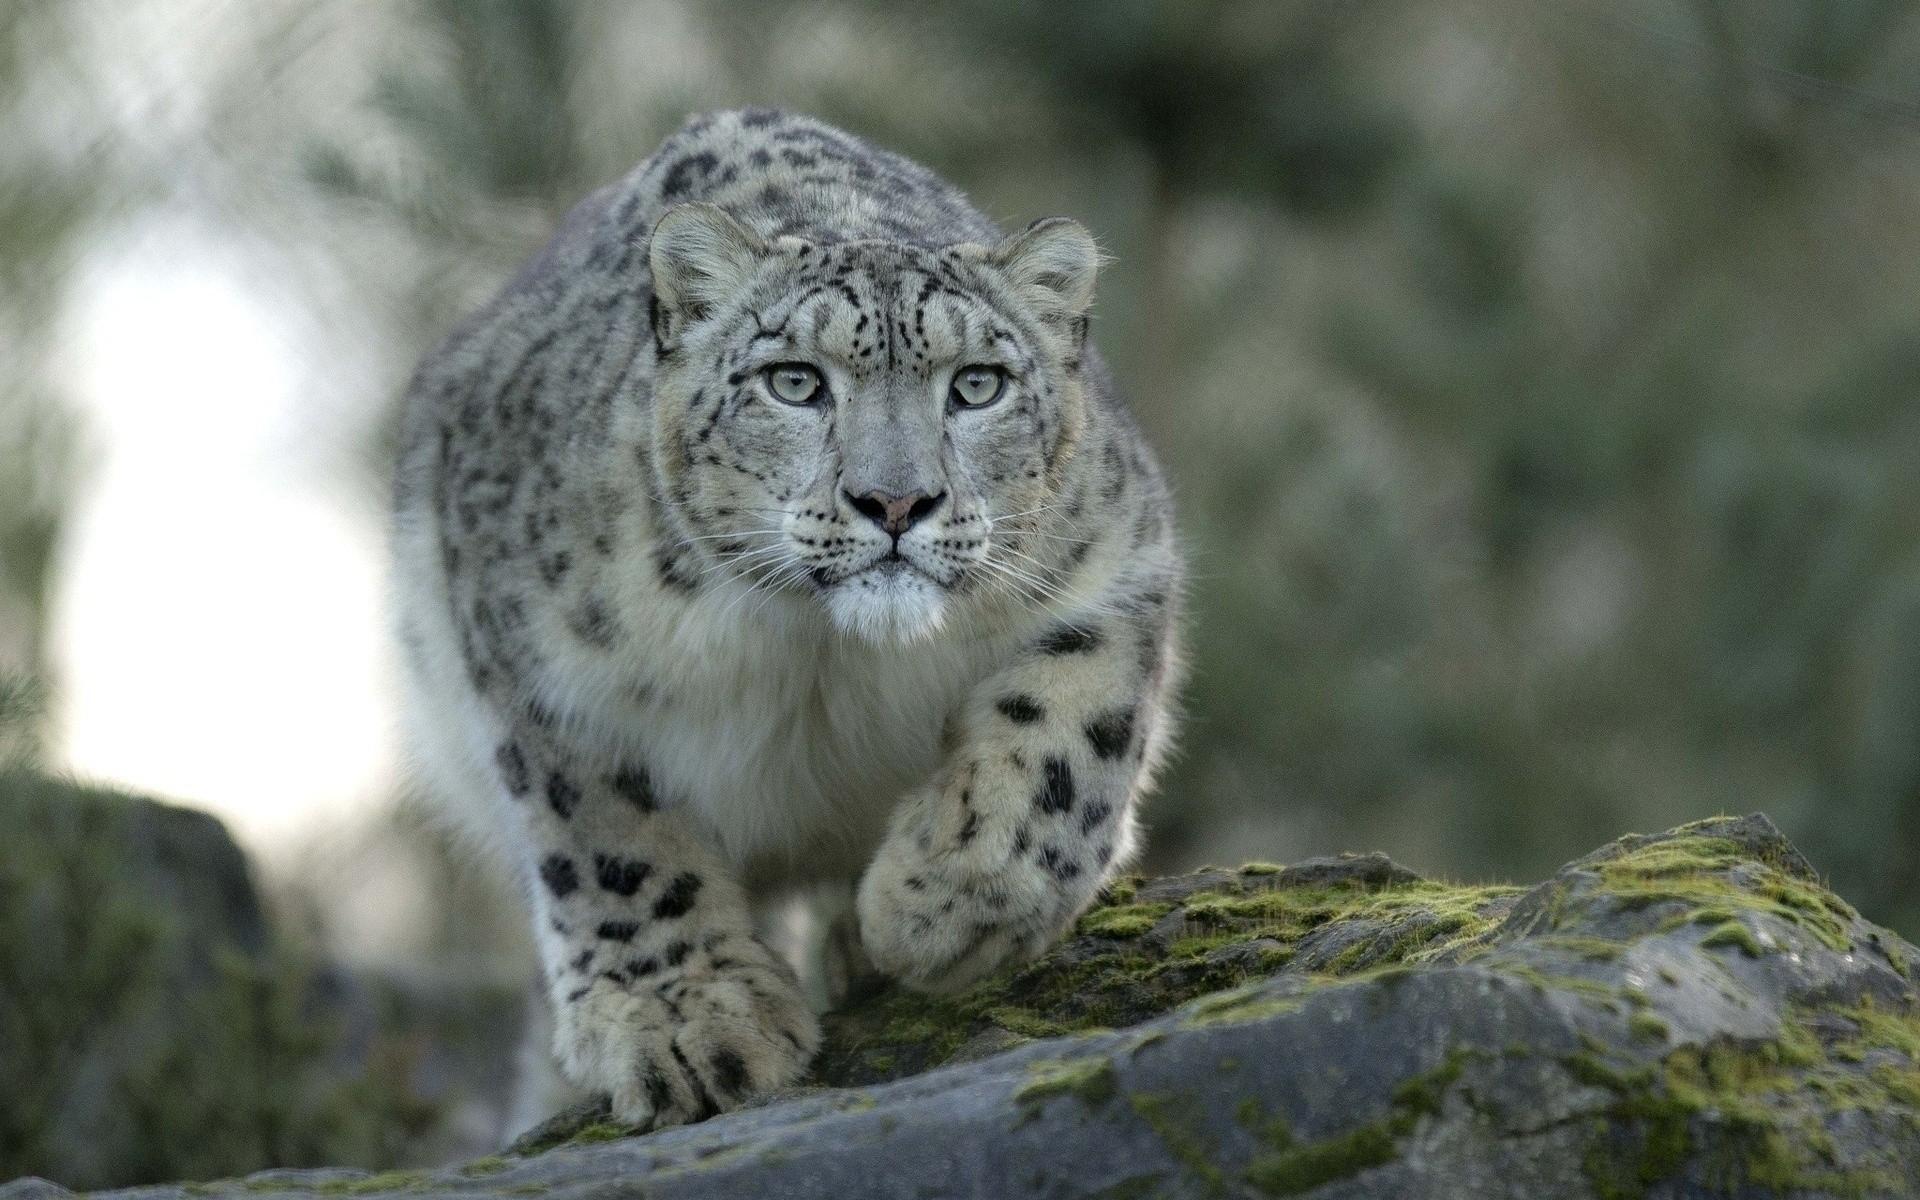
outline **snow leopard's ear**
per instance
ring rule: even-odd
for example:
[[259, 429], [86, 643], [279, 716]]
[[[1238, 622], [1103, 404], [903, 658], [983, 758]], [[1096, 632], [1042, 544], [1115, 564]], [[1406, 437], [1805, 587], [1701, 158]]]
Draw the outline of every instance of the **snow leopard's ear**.
[[707, 203], [690, 203], [670, 208], [657, 221], [651, 239], [649, 254], [653, 291], [653, 322], [656, 336], [663, 348], [671, 345], [690, 321], [697, 320], [721, 300], [742, 287], [771, 249], [763, 237], [722, 209]]
[[1000, 268], [1041, 319], [1069, 330], [1084, 330], [1084, 318], [1091, 303], [1101, 255], [1090, 233], [1078, 222], [1064, 216], [1039, 219], [1021, 233], [1003, 240], [988, 253], [988, 261]]

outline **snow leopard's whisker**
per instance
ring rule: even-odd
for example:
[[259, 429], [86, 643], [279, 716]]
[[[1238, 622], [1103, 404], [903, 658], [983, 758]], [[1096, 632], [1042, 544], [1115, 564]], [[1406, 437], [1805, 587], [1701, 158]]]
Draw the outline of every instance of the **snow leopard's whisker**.
[[746, 577], [739, 577], [739, 581], [742, 585], [736, 595], [729, 600], [717, 615], [717, 621], [722, 623], [731, 618], [735, 610], [739, 608], [747, 598], [762, 591], [757, 581]]
[[[790, 564], [780, 563], [766, 567], [763, 576], [744, 579], [745, 586], [743, 596], [757, 593], [763, 595], [776, 594], [783, 585], [782, 578], [792, 569]], [[744, 597], [736, 602], [745, 603]]]
[[736, 552], [723, 556], [721, 561], [738, 575], [751, 583], [751, 577], [769, 569], [783, 565], [793, 557], [793, 549], [782, 542], [769, 545]]
[[993, 577], [988, 584], [990, 593], [1006, 597], [1014, 601], [1022, 609], [1035, 617], [1044, 617], [1049, 614], [1043, 603], [1018, 584], [1001, 577]]
[[676, 540], [678, 545], [688, 546], [698, 542], [729, 539], [742, 540], [752, 537], [777, 535], [780, 531], [770, 529], [751, 528], [738, 531], [695, 536]]
[[724, 560], [725, 565], [737, 576], [750, 583], [755, 582], [756, 577], [771, 569], [776, 569], [784, 563], [790, 552], [786, 547], [775, 546], [743, 553]]
[[994, 570], [1000, 573], [1001, 578], [1011, 584], [1021, 585], [1016, 594], [1042, 600], [1062, 598], [1061, 594], [1048, 586], [1045, 581], [1003, 562], [984, 560]]
[[1029, 554], [1009, 546], [1002, 545], [999, 549], [1002, 553], [1025, 562], [1045, 575], [1056, 575], [1060, 573], [1057, 568], [1040, 560]]
[[756, 620], [761, 612], [782, 594], [785, 588], [803, 578], [812, 568], [803, 560], [796, 559], [784, 566], [778, 568], [756, 589], [762, 592], [762, 599], [745, 616], [746, 621]]
[[1063, 601], [1069, 598], [1064, 590], [1037, 576], [1032, 573], [1002, 562], [998, 567], [1007, 578], [1019, 580], [1031, 595], [1043, 602]]
[[809, 574], [815, 567], [814, 563], [797, 555], [791, 555], [785, 563], [774, 566], [765, 573], [765, 584], [770, 587], [784, 588]]
[[729, 552], [734, 554], [761, 550], [770, 547], [785, 547], [789, 544], [779, 531], [769, 530], [756, 530], [739, 535], [732, 535], [736, 541], [745, 543], [757, 539], [770, 539], [760, 546], [748, 546], [741, 550]]
[[1017, 531], [1024, 536], [1064, 542], [1076, 545], [1089, 545], [1093, 544], [1094, 539], [1077, 538], [1054, 534], [1044, 533], [1037, 530], [1026, 529]]
[[761, 612], [780, 596], [786, 587], [804, 577], [807, 569], [804, 563], [792, 565], [781, 575], [772, 580], [762, 589], [763, 595], [762, 600], [746, 615], [749, 621], [757, 619]]
[[[1025, 524], [1016, 521], [1009, 516], [988, 521], [986, 536], [989, 547], [1000, 546], [1027, 537], [1059, 537], [1043, 533], [1036, 527], [1037, 523]], [[1058, 540], [1074, 540], [1064, 538]]]
[[726, 551], [721, 556], [725, 561], [733, 562], [771, 554], [792, 554], [792, 548], [783, 541], [777, 540], [766, 545], [754, 546], [732, 551]]
[[1010, 521], [1023, 517], [1027, 517], [1056, 511], [1063, 507], [1061, 504], [1055, 503], [1027, 510], [995, 516], [989, 514], [988, 521], [990, 529], [1001, 522]]
[[987, 569], [983, 579], [985, 590], [991, 594], [1009, 596], [1024, 601], [1029, 599], [1027, 592], [1016, 580], [1012, 580], [1001, 572], [997, 564], [982, 563]]
[[1061, 502], [1054, 501], [1025, 510], [1019, 510], [1014, 512], [998, 514], [994, 519], [1004, 519], [1048, 511], [1061, 507]]
[[[735, 568], [742, 558], [784, 548], [781, 542], [777, 540], [770, 545], [750, 546], [740, 550], [729, 550], [723, 547], [707, 561], [720, 568]], [[695, 543], [725, 537], [740, 542], [748, 542], [751, 537], [765, 534], [771, 531], [754, 531], [740, 536], [730, 535], [711, 535], [694, 538], [676, 540], [675, 547], [690, 553], [698, 553]]]
[[994, 559], [996, 550], [1004, 559], [1004, 565], [1011, 565], [1016, 560], [1024, 562], [1037, 571], [1041, 579], [1045, 579], [1055, 573], [1055, 568], [1017, 549], [1004, 545], [991, 548], [985, 558], [990, 561]]

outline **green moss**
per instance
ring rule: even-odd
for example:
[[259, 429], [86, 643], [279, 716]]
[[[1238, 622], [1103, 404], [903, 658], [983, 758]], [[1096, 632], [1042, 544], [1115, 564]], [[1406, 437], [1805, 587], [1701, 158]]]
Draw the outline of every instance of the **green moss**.
[[1023, 1120], [1035, 1115], [1048, 1098], [1061, 1095], [1073, 1095], [1089, 1108], [1098, 1108], [1114, 1097], [1118, 1087], [1114, 1064], [1103, 1056], [1068, 1060], [1042, 1060], [1029, 1064], [1030, 1079], [1014, 1093], [1014, 1100], [1025, 1109]]
[[352, 1190], [357, 1194], [383, 1191], [410, 1190], [425, 1187], [433, 1180], [426, 1172], [415, 1171], [394, 1171], [375, 1174], [357, 1182]]
[[[301, 1189], [318, 1195], [341, 1196], [357, 1196], [388, 1192], [402, 1192], [423, 1189], [432, 1182], [431, 1177], [421, 1171], [392, 1171], [365, 1176], [329, 1179], [303, 1184]], [[278, 1178], [243, 1181], [242, 1187], [251, 1192], [282, 1192], [288, 1190], [288, 1181]]]
[[1773, 1045], [1779, 1063], [1788, 1067], [1811, 1067], [1819, 1065], [1824, 1061], [1826, 1052], [1821, 1042], [1810, 1030], [1804, 1017], [1783, 1022], [1782, 1031]]
[[1920, 1020], [1913, 1011], [1895, 1011], [1881, 1008], [1870, 1001], [1857, 1006], [1829, 1011], [1851, 1022], [1859, 1032], [1849, 1041], [1860, 1047], [1889, 1050], [1903, 1056], [1911, 1063], [1920, 1063]]
[[497, 1156], [488, 1156], [469, 1162], [460, 1168], [460, 1174], [470, 1178], [489, 1176], [508, 1169], [510, 1165], [504, 1158]]
[[1137, 1091], [1128, 1097], [1133, 1110], [1156, 1136], [1172, 1157], [1212, 1193], [1224, 1193], [1227, 1182], [1226, 1174], [1215, 1160], [1215, 1151], [1210, 1141], [1197, 1131], [1182, 1113], [1194, 1108], [1193, 1101]]
[[603, 1121], [590, 1124], [571, 1135], [564, 1144], [591, 1144], [617, 1140], [634, 1135], [633, 1131], [623, 1126]]
[[1106, 1032], [1105, 1027], [1091, 1021], [1063, 1022], [1047, 1018], [1024, 1006], [1014, 1005], [1001, 1005], [987, 1009], [984, 1015], [990, 1023], [1004, 1030], [1032, 1039], [1044, 1039], [1072, 1033]]
[[1134, 937], [1146, 932], [1174, 907], [1170, 903], [1153, 904], [1124, 904], [1095, 908], [1079, 920], [1076, 930], [1080, 935], [1099, 935], [1120, 938]]
[[1086, 1195], [1088, 1200], [1145, 1200], [1160, 1193], [1161, 1185], [1165, 1177], [1159, 1172], [1131, 1176]]
[[1876, 944], [1892, 969], [1903, 976], [1911, 977], [1910, 966], [1903, 954], [1898, 951], [1893, 945], [1887, 944], [1883, 938], [1876, 938]]
[[[1551, 956], [1528, 965], [1493, 938], [1519, 889], [1411, 881], [1382, 886], [1354, 878], [1280, 887], [1280, 870], [1262, 863], [1237, 873], [1202, 873], [1184, 898], [1164, 880], [1141, 903], [1137, 886], [1111, 892], [1077, 926], [1076, 937], [1038, 964], [994, 979], [951, 1001], [886, 1000], [890, 1036], [922, 1038], [927, 1066], [985, 1027], [1039, 1036], [1134, 1024], [1185, 1003], [1192, 1025], [1266, 1019], [1298, 1009], [1323, 988], [1392, 980], [1425, 963], [1475, 960], [1541, 991], [1574, 996], [1621, 1019], [1651, 1059], [1624, 1059], [1600, 1041], [1560, 1060], [1568, 1071], [1607, 1095], [1586, 1162], [1601, 1194], [1632, 1197], [1714, 1152], [1724, 1158], [1729, 1179], [1866, 1180], [1872, 1172], [1846, 1175], [1823, 1158], [1823, 1119], [1840, 1108], [1910, 1107], [1920, 1085], [1911, 1046], [1892, 1057], [1867, 1045], [1899, 1044], [1912, 1025], [1906, 1015], [1864, 1012], [1856, 1038], [1820, 1041], [1806, 1022], [1793, 1022], [1765, 1046], [1672, 1047], [1673, 1032], [1645, 990], [1598, 980], [1580, 964], [1616, 961], [1641, 936], [1698, 924], [1705, 944], [1757, 955], [1794, 930], [1836, 951], [1866, 935], [1852, 910], [1821, 887], [1789, 848], [1734, 840], [1709, 823], [1665, 837], [1625, 840], [1550, 885], [1528, 906], [1530, 941]], [[1383, 1117], [1307, 1143], [1245, 1104], [1238, 1116], [1263, 1142], [1247, 1178], [1222, 1170], [1208, 1145], [1164, 1098], [1134, 1098], [1134, 1107], [1178, 1160], [1216, 1191], [1238, 1182], [1284, 1195], [1386, 1160], [1425, 1115], [1436, 1112], [1459, 1074], [1410, 1082]], [[1623, 938], [1585, 936], [1587, 922], [1643, 912], [1648, 916]], [[914, 1051], [888, 1044], [884, 1051], [907, 1067]], [[1670, 987], [1682, 982], [1673, 970], [1657, 966], [1654, 976]], [[1288, 973], [1288, 986], [1254, 986], [1280, 970]], [[1508, 1058], [1533, 1055], [1527, 1046], [1509, 1046]]]
[[1612, 1005], [1620, 1002], [1621, 994], [1619, 987], [1578, 976], [1545, 973], [1523, 964], [1503, 962], [1494, 964], [1493, 969], [1500, 973], [1527, 982], [1536, 992], [1543, 993], [1556, 990], [1571, 993], [1596, 1002]]
[[1252, 935], [1291, 943], [1330, 921], [1377, 922], [1393, 928], [1389, 940], [1381, 945], [1368, 940], [1348, 950], [1350, 963], [1417, 960], [1434, 957], [1461, 941], [1489, 930], [1494, 922], [1483, 915], [1491, 901], [1517, 893], [1520, 889], [1501, 886], [1475, 887], [1421, 881], [1368, 891], [1356, 885], [1263, 889], [1238, 894], [1204, 893], [1190, 898], [1184, 906], [1186, 918], [1203, 928], [1230, 926], [1241, 941]]
[[[1737, 912], [1759, 912], [1790, 922], [1833, 950], [1844, 952], [1853, 949], [1848, 927], [1859, 917], [1851, 907], [1821, 886], [1794, 873], [1782, 862], [1730, 838], [1685, 834], [1648, 843], [1593, 865], [1604, 893], [1631, 908], [1675, 903], [1684, 907], [1677, 920], [1730, 921]], [[1742, 863], [1759, 876], [1748, 887], [1737, 883], [1726, 873]]]
[[1304, 1004], [1306, 998], [1299, 996], [1270, 996], [1260, 994], [1257, 984], [1208, 996], [1194, 1002], [1182, 1024], [1190, 1028], [1221, 1024], [1232, 1024], [1263, 1019], [1295, 1011]]
[[1301, 1142], [1280, 1118], [1267, 1119], [1258, 1104], [1243, 1102], [1236, 1114], [1241, 1123], [1258, 1135], [1267, 1147], [1253, 1158], [1243, 1175], [1247, 1185], [1273, 1196], [1295, 1195], [1397, 1159], [1398, 1140], [1414, 1132], [1422, 1118], [1440, 1114], [1447, 1094], [1459, 1082], [1472, 1051], [1461, 1048], [1451, 1052], [1440, 1066], [1403, 1081], [1392, 1094], [1387, 1115], [1313, 1142]]
[[[881, 1037], [883, 1043], [898, 1046], [924, 1045], [936, 1051], [936, 1061], [943, 1061], [966, 1040], [968, 1022], [960, 1018], [957, 1007], [941, 998], [905, 994], [900, 996], [896, 1011]], [[876, 1055], [876, 1061], [882, 1060], [892, 1065], [892, 1055]]]
[[1392, 1094], [1391, 1101], [1397, 1116], [1413, 1116], [1438, 1115], [1441, 1111], [1443, 1099], [1463, 1075], [1466, 1062], [1478, 1053], [1466, 1048], [1455, 1048], [1440, 1066], [1402, 1082]]
[[1296, 1144], [1257, 1157], [1248, 1167], [1245, 1180], [1253, 1187], [1271, 1196], [1294, 1195], [1394, 1160], [1397, 1155], [1392, 1122], [1385, 1120], [1365, 1124], [1337, 1136], [1308, 1144]]
[[[1920, 1023], [1912, 1013], [1885, 1011], [1870, 1005], [1792, 1014], [1774, 1039], [1750, 1043], [1721, 1042], [1678, 1048], [1647, 1066], [1621, 1066], [1587, 1051], [1562, 1059], [1577, 1080], [1610, 1090], [1615, 1097], [1583, 1160], [1587, 1175], [1605, 1200], [1627, 1200], [1699, 1163], [1714, 1187], [1731, 1192], [1747, 1187], [1853, 1196], [1898, 1190], [1903, 1185], [1893, 1172], [1875, 1167], [1840, 1168], [1827, 1121], [1851, 1108], [1876, 1114], [1920, 1113]], [[1883, 1062], [1867, 1073], [1854, 1066], [1876, 1051]], [[1834, 1038], [1835, 1019], [1855, 1032]]]
[[1875, 1065], [1869, 1072], [1870, 1078], [1894, 1100], [1916, 1110], [1920, 1110], [1920, 1073], [1885, 1063]]
[[522, 1136], [508, 1150], [509, 1154], [521, 1157], [539, 1155], [558, 1148], [578, 1143], [590, 1144], [638, 1134], [638, 1130], [624, 1127], [613, 1121], [606, 1097], [601, 1097], [597, 1101], [581, 1103], [563, 1111]]
[[[1535, 942], [1568, 965], [1544, 970], [1488, 950], [1517, 889], [1411, 881], [1380, 887], [1355, 878], [1276, 887], [1278, 871], [1263, 864], [1230, 875], [1203, 873], [1185, 898], [1162, 882], [1153, 904], [1139, 902], [1137, 886], [1114, 890], [1080, 924], [1076, 938], [1044, 960], [950, 1000], [886, 1001], [890, 1037], [919, 1039], [927, 1066], [987, 1026], [1039, 1036], [1129, 1025], [1187, 1003], [1192, 1025], [1265, 1019], [1297, 1009], [1322, 988], [1394, 979], [1422, 963], [1474, 958], [1545, 993], [1570, 994], [1621, 1018], [1643, 1046], [1663, 1051], [1674, 1035], [1644, 990], [1595, 980], [1579, 964], [1615, 961], [1634, 940], [1589, 938], [1573, 926], [1594, 913], [1650, 912], [1638, 936], [1696, 923], [1706, 927], [1704, 943], [1759, 954], [1779, 921], [1838, 951], [1852, 946], [1855, 913], [1819, 886], [1787, 848], [1735, 842], [1709, 823], [1663, 838], [1629, 839], [1548, 888]], [[1714, 1135], [1735, 1148], [1730, 1169], [1755, 1178], [1783, 1178], [1783, 1162], [1809, 1179], [1820, 1166], [1817, 1121], [1808, 1126], [1805, 1096], [1823, 1090], [1827, 1107], [1901, 1103], [1920, 1088], [1910, 1047], [1867, 1072], [1840, 1068], [1869, 1053], [1867, 1038], [1898, 1044], [1911, 1024], [1906, 1016], [1868, 1011], [1860, 1015], [1861, 1037], [1824, 1045], [1795, 1023], [1764, 1048], [1718, 1047], [1690, 1061], [1681, 1046], [1653, 1063], [1622, 1062], [1598, 1041], [1562, 1061], [1570, 1073], [1610, 1095], [1606, 1138], [1590, 1156], [1595, 1183], [1608, 1195], [1631, 1195], [1679, 1170], [1698, 1149], [1691, 1129], [1702, 1113], [1733, 1113]], [[1437, 1077], [1399, 1094], [1383, 1124], [1354, 1127], [1320, 1143], [1302, 1144], [1269, 1122], [1262, 1126], [1261, 1180], [1270, 1189], [1309, 1185], [1329, 1172], [1359, 1168], [1381, 1156], [1448, 1092], [1455, 1078]], [[1135, 1104], [1183, 1164], [1222, 1187], [1209, 1147], [1182, 1132], [1175, 1110], [1150, 1097]], [[1250, 986], [1281, 969], [1294, 981], [1284, 988]], [[890, 1045], [884, 1051], [908, 1066], [914, 1050]], [[1677, 987], [1679, 975], [1659, 967], [1656, 977]], [[1315, 937], [1337, 923], [1340, 938]], [[1516, 1045], [1510, 1058], [1534, 1053]]]
[[1565, 950], [1587, 961], [1602, 962], [1615, 960], [1624, 952], [1625, 946], [1618, 942], [1600, 938], [1568, 936], [1543, 936], [1535, 939], [1535, 944]]
[[[1184, 898], [1164, 880], [1155, 887], [1162, 900], [1139, 902], [1139, 881], [1128, 879], [1108, 888], [1097, 905], [1080, 919], [1071, 940], [1037, 963], [1003, 973], [957, 996], [940, 998], [891, 991], [829, 1018], [814, 1078], [830, 1086], [860, 1085], [918, 1073], [947, 1061], [969, 1039], [991, 1028], [1040, 1039], [1134, 1025], [1202, 997], [1221, 994], [1289, 968], [1300, 971], [1295, 948], [1311, 933], [1336, 921], [1355, 931], [1335, 960], [1312, 965], [1321, 977], [1355, 976], [1460, 952], [1498, 923], [1490, 905], [1519, 891], [1508, 887], [1463, 887], [1421, 880], [1379, 887], [1361, 877], [1306, 886], [1278, 886], [1275, 873], [1256, 863], [1251, 871], [1202, 873]], [[1199, 1021], [1255, 1019], [1291, 1009], [1296, 1001], [1255, 1001], [1243, 995], [1197, 1014]]]
[[1730, 946], [1739, 948], [1747, 956], [1756, 958], [1764, 956], [1765, 950], [1751, 930], [1743, 923], [1735, 918], [1723, 922], [1705, 936], [1700, 943], [1703, 948]]
[[1183, 963], [1206, 958], [1221, 949], [1250, 940], [1240, 932], [1216, 932], [1184, 937], [1173, 942], [1166, 952], [1164, 961], [1170, 963]]

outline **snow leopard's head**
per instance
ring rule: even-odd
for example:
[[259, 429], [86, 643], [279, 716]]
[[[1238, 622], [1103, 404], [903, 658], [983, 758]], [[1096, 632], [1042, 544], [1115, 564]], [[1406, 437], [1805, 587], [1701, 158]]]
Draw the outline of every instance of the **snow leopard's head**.
[[1043, 535], [1084, 421], [1081, 359], [1099, 255], [1087, 230], [1067, 218], [1046, 219], [992, 247], [965, 243], [934, 250], [885, 240], [816, 244], [788, 236], [769, 241], [718, 207], [693, 203], [667, 211], [654, 230], [650, 250], [658, 360], [651, 453], [689, 551], [763, 590], [815, 593], [841, 628], [878, 641], [913, 638], [937, 628], [959, 596], [1025, 592], [1035, 583], [1020, 550], [1026, 539]]

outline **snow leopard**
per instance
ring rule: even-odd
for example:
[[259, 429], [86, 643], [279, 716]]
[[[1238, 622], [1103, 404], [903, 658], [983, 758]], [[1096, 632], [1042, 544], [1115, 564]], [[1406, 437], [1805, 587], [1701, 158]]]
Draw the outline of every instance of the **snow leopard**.
[[[495, 850], [517, 877], [531, 915], [559, 1072], [639, 1129], [701, 1120], [801, 1080], [820, 1039], [819, 1013], [862, 976], [947, 994], [1046, 950], [1137, 847], [1136, 807], [1169, 746], [1184, 577], [1166, 481], [1088, 335], [1100, 250], [1078, 221], [1047, 217], [1007, 236], [959, 190], [923, 166], [817, 120], [777, 110], [742, 110], [693, 117], [626, 177], [579, 202], [548, 246], [421, 363], [402, 406], [393, 532], [396, 604], [411, 741], [425, 790], [455, 823]], [[797, 898], [812, 905], [813, 952], [798, 968], [769, 944], [769, 916]]]

